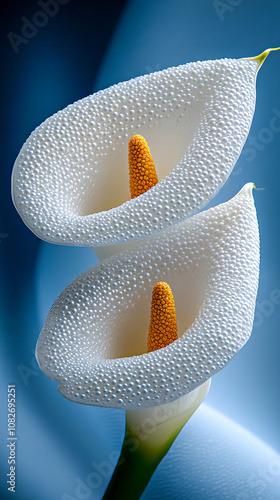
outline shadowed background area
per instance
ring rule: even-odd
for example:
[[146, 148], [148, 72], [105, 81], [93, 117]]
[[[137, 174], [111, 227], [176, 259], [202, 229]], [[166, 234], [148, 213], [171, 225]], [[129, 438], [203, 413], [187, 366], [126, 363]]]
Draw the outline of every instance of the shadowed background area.
[[[5, 476], [9, 472], [7, 440], [7, 384], [16, 384], [16, 436], [16, 500], [58, 500], [100, 499], [121, 446], [125, 412], [77, 405], [66, 400], [56, 390], [57, 385], [40, 372], [34, 356], [36, 341], [50, 307], [62, 289], [80, 273], [98, 262], [91, 249], [55, 246], [38, 240], [24, 225], [13, 207], [10, 197], [10, 176], [14, 161], [23, 143], [35, 127], [56, 111], [92, 92], [129, 78], [190, 61], [255, 55], [267, 48], [280, 45], [279, 28], [280, 4], [273, 0], [180, 1], [140, 0], [92, 2], [73, 0], [44, 0], [25, 2], [9, 1], [1, 14], [2, 36], [2, 89], [1, 137], [2, 145], [0, 233], [0, 259], [1, 395], [1, 499], [10, 498]], [[156, 498], [187, 498], [194, 499], [225, 498], [225, 484], [230, 485], [227, 498], [274, 500], [279, 499], [280, 463], [280, 401], [279, 328], [280, 310], [279, 219], [280, 51], [269, 56], [258, 76], [256, 111], [250, 133], [242, 154], [231, 176], [211, 205], [215, 205], [230, 198], [248, 181], [265, 190], [254, 192], [261, 233], [261, 273], [255, 323], [251, 339], [225, 369], [214, 377], [205, 406], [194, 415], [164, 460], [143, 496], [146, 500]], [[239, 453], [247, 447], [243, 464]]]

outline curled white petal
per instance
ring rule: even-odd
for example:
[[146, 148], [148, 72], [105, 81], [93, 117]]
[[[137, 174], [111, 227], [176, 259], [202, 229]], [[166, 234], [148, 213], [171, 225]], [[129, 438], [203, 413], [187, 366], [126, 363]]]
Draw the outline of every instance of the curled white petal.
[[[111, 87], [81, 100], [50, 117], [35, 130], [23, 146], [15, 163], [13, 173], [12, 192], [14, 204], [28, 227], [39, 237], [53, 243], [87, 246], [98, 246], [135, 241], [151, 235], [196, 212], [209, 202], [224, 183], [238, 158], [249, 131], [255, 107], [255, 80], [260, 63], [258, 59], [220, 60], [191, 63], [140, 77]], [[136, 133], [144, 135], [149, 145], [155, 162], [160, 182], [146, 193], [130, 201], [127, 152], [129, 138]]]
[[[258, 226], [252, 193], [253, 184], [247, 184], [236, 196], [226, 203], [201, 213], [141, 242], [133, 247], [107, 259], [80, 275], [60, 295], [50, 310], [37, 344], [37, 358], [41, 368], [49, 377], [60, 382], [59, 390], [66, 398], [85, 404], [133, 409], [140, 406], [144, 408], [169, 402], [190, 392], [223, 368], [248, 339], [252, 328], [259, 273], [259, 243]], [[166, 281], [171, 287], [175, 301], [179, 339], [162, 349], [147, 354], [147, 338], [152, 290], [157, 281]]]

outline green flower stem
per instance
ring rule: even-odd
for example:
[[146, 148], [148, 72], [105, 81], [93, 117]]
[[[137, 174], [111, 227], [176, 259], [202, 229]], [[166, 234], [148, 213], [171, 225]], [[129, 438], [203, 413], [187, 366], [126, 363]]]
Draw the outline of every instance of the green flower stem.
[[115, 470], [102, 500], [138, 500], [149, 482], [158, 465], [164, 457], [177, 436], [183, 427], [204, 399], [209, 389], [210, 384], [209, 380], [190, 393], [176, 401], [159, 406], [145, 409], [133, 410], [126, 411], [126, 429], [124, 441], [120, 456]]
[[167, 452], [173, 441], [181, 429], [173, 435], [175, 436], [172, 441], [160, 450], [152, 450], [148, 454], [148, 447], [146, 448], [144, 444], [140, 442], [137, 450], [129, 443], [124, 443], [122, 448], [120, 457], [113, 475], [103, 498], [103, 500], [138, 500], [149, 482], [156, 468]]

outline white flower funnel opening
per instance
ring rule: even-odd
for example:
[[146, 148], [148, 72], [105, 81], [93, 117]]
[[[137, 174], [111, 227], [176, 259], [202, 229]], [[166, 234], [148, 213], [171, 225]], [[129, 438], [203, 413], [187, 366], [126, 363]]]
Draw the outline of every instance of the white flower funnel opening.
[[[255, 82], [257, 72], [264, 58], [263, 57], [234, 60], [228, 59], [191, 63], [157, 72], [116, 85], [76, 102], [49, 118], [34, 131], [23, 146], [15, 163], [12, 181], [12, 193], [14, 204], [27, 226], [40, 238], [54, 243], [84, 246], [99, 246], [124, 243], [141, 239], [156, 233], [191, 215], [199, 210], [214, 197], [228, 177], [240, 154], [250, 128], [255, 106]], [[159, 183], [137, 198], [130, 199], [129, 188], [127, 151], [129, 138], [135, 134], [142, 134], [148, 142], [156, 167]]]
[[[253, 184], [247, 184], [237, 195], [228, 202], [201, 213], [114, 256], [108, 258], [74, 280], [60, 295], [50, 310], [37, 344], [37, 358], [41, 368], [49, 377], [60, 382], [59, 390], [67, 398], [84, 404], [132, 409], [139, 407], [149, 407], [170, 402], [190, 392], [223, 368], [248, 339], [252, 329], [259, 272], [259, 243], [258, 226], [252, 193]], [[154, 285], [162, 280], [170, 285], [175, 300], [179, 339], [163, 348], [147, 353], [147, 339], [151, 298]]]

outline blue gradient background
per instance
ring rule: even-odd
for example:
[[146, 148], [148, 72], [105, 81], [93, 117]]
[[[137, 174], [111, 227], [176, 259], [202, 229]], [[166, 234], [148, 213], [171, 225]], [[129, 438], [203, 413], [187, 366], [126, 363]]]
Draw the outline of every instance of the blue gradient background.
[[[2, 19], [2, 62], [5, 76], [2, 80], [2, 145], [0, 234], [1, 352], [0, 378], [1, 390], [1, 443], [1, 499], [11, 498], [6, 486], [7, 462], [7, 384], [17, 384], [17, 489], [13, 497], [19, 500], [47, 500], [100, 499], [108, 481], [101, 464], [121, 449], [124, 426], [124, 411], [81, 406], [67, 401], [56, 390], [57, 384], [41, 374], [34, 356], [34, 349], [47, 312], [60, 291], [81, 272], [98, 261], [90, 249], [55, 246], [38, 240], [24, 225], [13, 208], [10, 198], [10, 176], [13, 164], [22, 144], [35, 127], [57, 110], [90, 93], [122, 80], [174, 65], [197, 60], [256, 55], [266, 48], [280, 46], [280, 5], [277, 0], [173, 1], [131, 0], [111, 3], [70, 0], [27, 44], [19, 45], [19, 53], [15, 54], [7, 38], [8, 32], [21, 33], [22, 15], [30, 19], [40, 8], [37, 2], [10, 2]], [[192, 417], [161, 464], [142, 499], [245, 499], [278, 500], [280, 496], [280, 343], [279, 330], [280, 304], [273, 304], [271, 296], [280, 286], [279, 246], [280, 180], [279, 172], [280, 132], [267, 131], [276, 108], [280, 112], [280, 51], [269, 56], [258, 76], [256, 110], [249, 138], [260, 137], [262, 147], [250, 162], [248, 141], [231, 177], [211, 204], [216, 205], [234, 195], [245, 182], [252, 181], [264, 190], [254, 192], [260, 226], [261, 242], [261, 272], [255, 325], [251, 339], [225, 369], [215, 376], [205, 405]], [[89, 476], [93, 471], [97, 482], [89, 487]]]

